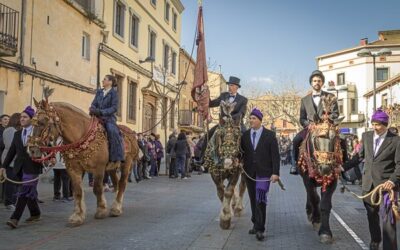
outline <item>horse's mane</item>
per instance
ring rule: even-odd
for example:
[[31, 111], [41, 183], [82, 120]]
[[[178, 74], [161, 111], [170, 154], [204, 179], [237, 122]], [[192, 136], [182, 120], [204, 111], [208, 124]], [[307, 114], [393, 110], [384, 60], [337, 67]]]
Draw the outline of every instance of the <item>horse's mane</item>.
[[73, 112], [75, 112], [85, 117], [86, 118], [90, 118], [90, 116], [82, 110], [75, 106], [71, 104], [63, 102], [53, 102], [52, 104], [56, 107], [64, 108], [69, 110]]

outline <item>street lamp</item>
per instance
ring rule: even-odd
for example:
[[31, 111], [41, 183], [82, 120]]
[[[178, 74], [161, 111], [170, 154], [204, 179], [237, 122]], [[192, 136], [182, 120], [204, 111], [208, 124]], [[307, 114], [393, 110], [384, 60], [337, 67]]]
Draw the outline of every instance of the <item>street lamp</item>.
[[373, 59], [373, 110], [375, 113], [376, 109], [376, 57], [383, 56], [388, 56], [392, 55], [392, 51], [391, 50], [386, 48], [383, 48], [379, 51], [374, 53], [370, 50], [365, 48], [363, 49], [361, 49], [357, 54], [357, 56], [362, 57], [372, 57]]

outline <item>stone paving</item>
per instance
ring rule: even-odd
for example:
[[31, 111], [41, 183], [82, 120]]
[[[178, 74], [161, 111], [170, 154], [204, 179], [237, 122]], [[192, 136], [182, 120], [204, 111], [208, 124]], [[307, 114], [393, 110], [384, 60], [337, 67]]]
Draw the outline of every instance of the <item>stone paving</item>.
[[[94, 219], [95, 207], [95, 198], [90, 188], [85, 188], [87, 207], [87, 218], [84, 226], [73, 228], [67, 227], [66, 223], [73, 207], [73, 203], [52, 202], [52, 185], [44, 182], [39, 185], [40, 197], [46, 202], [42, 205], [42, 220], [34, 225], [21, 222], [19, 229], [11, 230], [4, 224], [0, 224], [0, 249], [307, 249], [362, 249], [332, 214], [331, 219], [331, 226], [334, 236], [334, 243], [330, 245], [321, 245], [317, 234], [307, 220], [305, 213], [305, 193], [300, 177], [288, 175], [288, 167], [282, 167], [282, 178], [287, 190], [282, 192], [277, 185], [272, 185], [267, 210], [267, 227], [266, 240], [262, 242], [256, 241], [254, 236], [247, 233], [251, 226], [247, 194], [245, 199], [246, 207], [242, 217], [233, 219], [231, 230], [220, 230], [218, 219], [220, 207], [214, 186], [209, 175], [195, 175], [186, 181], [159, 177], [138, 183], [130, 183], [125, 196], [124, 213], [121, 217], [98, 220]], [[342, 194], [337, 190], [334, 196], [333, 209], [360, 238], [366, 245], [370, 242], [365, 211], [361, 202], [346, 193]], [[5, 222], [11, 213], [1, 207], [0, 212], [0, 221]], [[112, 202], [114, 193], [106, 193], [108, 204]], [[360, 193], [359, 186], [350, 186], [355, 191]], [[28, 217], [26, 212], [21, 221]]]

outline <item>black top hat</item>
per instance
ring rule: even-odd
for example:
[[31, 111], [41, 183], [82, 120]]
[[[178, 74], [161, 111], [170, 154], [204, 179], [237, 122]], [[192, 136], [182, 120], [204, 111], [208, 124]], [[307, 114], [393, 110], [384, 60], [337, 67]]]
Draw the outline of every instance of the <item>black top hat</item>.
[[312, 78], [315, 76], [319, 76], [322, 80], [323, 84], [325, 81], [325, 77], [321, 71], [319, 70], [314, 70], [311, 75], [309, 79], [309, 83], [311, 84], [312, 82]]
[[240, 79], [236, 77], [232, 76], [230, 76], [229, 81], [227, 83], [228, 85], [231, 84], [237, 85], [240, 89], [241, 86], [240, 83]]

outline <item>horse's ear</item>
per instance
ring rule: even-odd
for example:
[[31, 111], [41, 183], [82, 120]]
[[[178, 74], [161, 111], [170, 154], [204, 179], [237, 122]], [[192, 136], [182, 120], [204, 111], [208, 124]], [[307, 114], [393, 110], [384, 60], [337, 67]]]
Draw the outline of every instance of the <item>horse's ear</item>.
[[342, 117], [339, 117], [333, 120], [334, 125], [338, 125], [343, 121], [345, 117], [344, 116], [340, 116]]
[[33, 97], [34, 104], [36, 108], [39, 108], [40, 107], [40, 103], [34, 98]]

